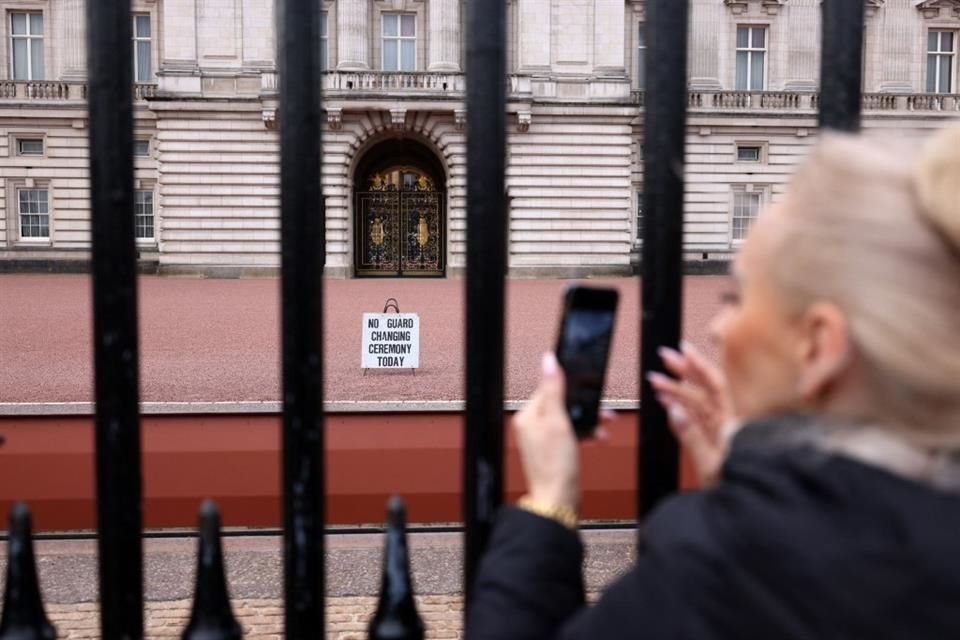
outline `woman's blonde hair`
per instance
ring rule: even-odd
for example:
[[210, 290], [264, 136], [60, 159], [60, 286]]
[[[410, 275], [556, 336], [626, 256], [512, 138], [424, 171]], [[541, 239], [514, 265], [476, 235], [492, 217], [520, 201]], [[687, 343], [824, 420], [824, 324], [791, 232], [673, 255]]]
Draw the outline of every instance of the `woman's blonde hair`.
[[805, 305], [816, 299], [830, 299], [847, 314], [856, 358], [868, 378], [872, 403], [867, 417], [899, 429], [916, 445], [937, 448], [960, 448], [960, 127], [932, 134], [919, 154], [875, 140], [834, 133], [825, 135], [791, 181], [786, 202], [786, 222], [774, 272], [790, 299]]

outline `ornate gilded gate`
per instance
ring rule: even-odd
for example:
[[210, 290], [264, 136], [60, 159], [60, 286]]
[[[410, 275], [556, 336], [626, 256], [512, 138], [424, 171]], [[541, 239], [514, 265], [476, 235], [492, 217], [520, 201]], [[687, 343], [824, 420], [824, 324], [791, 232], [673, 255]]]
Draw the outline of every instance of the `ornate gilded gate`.
[[356, 192], [356, 267], [358, 276], [442, 276], [444, 272], [444, 192], [436, 190], [432, 181], [423, 174], [399, 171], [394, 174], [399, 179], [392, 180], [390, 175], [375, 174], [370, 180], [369, 191]]

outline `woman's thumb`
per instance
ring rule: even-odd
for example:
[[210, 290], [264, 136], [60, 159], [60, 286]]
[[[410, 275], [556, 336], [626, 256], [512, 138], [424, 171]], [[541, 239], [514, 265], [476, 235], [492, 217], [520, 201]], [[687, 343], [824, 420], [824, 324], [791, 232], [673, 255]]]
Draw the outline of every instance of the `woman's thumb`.
[[540, 389], [544, 394], [562, 397], [564, 393], [565, 385], [564, 375], [554, 353], [548, 352], [543, 355], [542, 362], [542, 377], [540, 385]]

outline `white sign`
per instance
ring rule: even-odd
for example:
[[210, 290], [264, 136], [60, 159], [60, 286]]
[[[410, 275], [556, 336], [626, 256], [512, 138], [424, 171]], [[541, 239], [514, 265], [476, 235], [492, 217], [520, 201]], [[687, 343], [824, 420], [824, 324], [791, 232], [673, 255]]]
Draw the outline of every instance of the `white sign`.
[[419, 367], [420, 326], [418, 314], [378, 313], [364, 313], [362, 319], [362, 344], [361, 367], [375, 369], [391, 368], [404, 369], [414, 369]]

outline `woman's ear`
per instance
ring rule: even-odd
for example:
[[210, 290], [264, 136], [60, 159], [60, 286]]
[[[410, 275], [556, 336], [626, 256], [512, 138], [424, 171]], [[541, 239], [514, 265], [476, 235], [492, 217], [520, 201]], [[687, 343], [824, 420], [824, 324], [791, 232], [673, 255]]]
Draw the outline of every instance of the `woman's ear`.
[[847, 368], [851, 360], [852, 348], [847, 317], [838, 306], [831, 302], [821, 301], [812, 304], [805, 312], [801, 321], [801, 335], [802, 347], [798, 381], [798, 392], [804, 401], [814, 403]]

